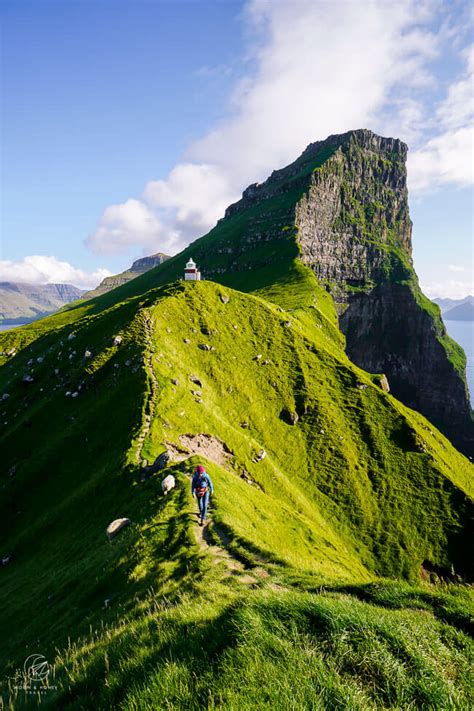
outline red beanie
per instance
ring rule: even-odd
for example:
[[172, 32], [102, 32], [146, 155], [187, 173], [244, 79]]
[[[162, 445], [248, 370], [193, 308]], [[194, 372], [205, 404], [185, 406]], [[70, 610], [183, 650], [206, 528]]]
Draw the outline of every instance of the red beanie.
[[198, 465], [197, 467], [197, 471], [199, 474], [203, 474], [205, 471], [204, 467], [202, 465]]

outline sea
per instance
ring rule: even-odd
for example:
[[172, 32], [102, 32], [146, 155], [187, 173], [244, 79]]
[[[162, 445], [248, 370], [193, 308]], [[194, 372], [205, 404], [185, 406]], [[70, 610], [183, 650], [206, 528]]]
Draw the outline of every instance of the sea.
[[474, 321], [443, 320], [449, 335], [458, 343], [461, 345], [465, 352], [467, 361], [466, 376], [470, 395], [471, 407], [474, 399]]

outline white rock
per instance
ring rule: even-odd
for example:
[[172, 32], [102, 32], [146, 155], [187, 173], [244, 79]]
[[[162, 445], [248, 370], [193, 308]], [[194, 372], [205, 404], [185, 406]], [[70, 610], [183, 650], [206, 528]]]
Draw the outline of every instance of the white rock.
[[114, 336], [113, 341], [113, 345], [116, 346], [120, 345], [122, 343], [123, 339], [123, 337], [121, 336]]
[[70, 333], [68, 336], [68, 339], [69, 341], [74, 339], [76, 337], [74, 333]]
[[91, 358], [92, 356], [92, 355], [91, 351], [87, 350], [86, 350], [84, 354], [84, 357], [87, 358]]
[[117, 535], [120, 531], [131, 523], [130, 519], [126, 518], [120, 518], [111, 522], [107, 528], [106, 531], [108, 538], [110, 539]]

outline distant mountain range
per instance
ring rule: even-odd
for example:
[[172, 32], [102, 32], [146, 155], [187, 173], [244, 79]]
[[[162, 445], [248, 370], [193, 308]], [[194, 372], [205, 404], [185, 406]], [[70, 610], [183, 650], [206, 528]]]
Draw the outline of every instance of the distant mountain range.
[[41, 285], [12, 282], [0, 282], [0, 323], [10, 324], [21, 323], [34, 320], [58, 310], [66, 304], [76, 300], [81, 297], [84, 292], [71, 284], [49, 284]]
[[99, 296], [125, 284], [140, 275], [161, 264], [170, 257], [163, 253], [157, 253], [155, 254], [141, 258], [133, 262], [132, 266], [127, 270], [117, 275], [107, 277], [93, 290], [84, 293], [82, 298], [89, 299]]
[[444, 319], [445, 320], [474, 321], [474, 296], [471, 295], [459, 300], [438, 298], [433, 300], [440, 308]]
[[161, 252], [136, 260], [129, 269], [117, 275], [105, 278], [94, 290], [85, 291], [69, 284], [52, 284], [40, 285], [12, 282], [0, 282], [0, 324], [20, 324], [32, 321], [54, 312], [66, 305], [81, 298], [89, 299], [103, 294], [126, 283], [149, 270], [161, 264], [169, 257]]

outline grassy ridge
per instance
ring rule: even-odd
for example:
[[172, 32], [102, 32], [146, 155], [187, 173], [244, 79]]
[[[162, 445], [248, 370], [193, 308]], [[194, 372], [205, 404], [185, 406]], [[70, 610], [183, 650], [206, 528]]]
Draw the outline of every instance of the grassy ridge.
[[[322, 706], [334, 698], [347, 705], [416, 703], [432, 694], [433, 703], [467, 698], [466, 664], [468, 644], [464, 629], [466, 601], [447, 590], [446, 597], [457, 602], [461, 612], [432, 617], [410, 610], [396, 615], [389, 608], [380, 616], [381, 601], [369, 601], [369, 583], [381, 575], [401, 576], [417, 582], [422, 561], [469, 575], [466, 562], [471, 466], [428, 422], [376, 387], [373, 377], [354, 367], [344, 354], [325, 298], [305, 301], [304, 267], [288, 296], [294, 299], [291, 312], [257, 295], [247, 295], [213, 283], [173, 284], [147, 292], [70, 322], [83, 310], [69, 311], [0, 338], [2, 351], [13, 342], [21, 351], [0, 369], [1, 391], [11, 395], [2, 405], [6, 423], [1, 435], [3, 487], [0, 503], [2, 538], [15, 557], [1, 572], [0, 603], [9, 616], [3, 621], [2, 663], [11, 677], [31, 650], [53, 658], [57, 647], [58, 694], [49, 703], [74, 708], [73, 696], [79, 696], [79, 707], [157, 708], [164, 693], [171, 709], [205, 703], [235, 708], [266, 707], [294, 693], [301, 708], [312, 697]], [[171, 467], [179, 486], [167, 500], [160, 496], [160, 476], [140, 483], [139, 443], [149, 407], [152, 415], [142, 454], [150, 461], [171, 444], [182, 448], [180, 435], [208, 434], [224, 443], [231, 456], [228, 466], [207, 462], [216, 486], [214, 524], [229, 537], [231, 552], [252, 568], [264, 565], [270, 577], [257, 581], [251, 594], [198, 551], [193, 535], [189, 482], [178, 466]], [[105, 539], [105, 527], [114, 517], [131, 517], [132, 525], [112, 544]], [[191, 674], [205, 646], [209, 670], [201, 679]], [[371, 660], [382, 654], [375, 685], [369, 668], [360, 669], [370, 650]], [[373, 629], [369, 642], [358, 632], [347, 641], [348, 630]], [[420, 649], [409, 645], [415, 632], [427, 636]], [[323, 585], [335, 588], [320, 600], [313, 590]], [[243, 665], [246, 685], [231, 683]], [[33, 372], [34, 383], [22, 383], [23, 373]], [[67, 651], [67, 637], [83, 637]], [[296, 425], [288, 424], [288, 413], [299, 416]], [[451, 665], [434, 663], [435, 652]], [[150, 369], [157, 384], [153, 402]], [[443, 605], [424, 600], [440, 614]], [[263, 448], [267, 456], [260, 462], [253, 461]], [[159, 659], [157, 671], [143, 675]], [[282, 674], [291, 662], [296, 668], [289, 674]], [[113, 336], [122, 335], [122, 344], [114, 345]], [[198, 459], [188, 458], [186, 472]], [[259, 686], [258, 667], [266, 684]]]

